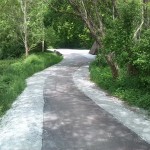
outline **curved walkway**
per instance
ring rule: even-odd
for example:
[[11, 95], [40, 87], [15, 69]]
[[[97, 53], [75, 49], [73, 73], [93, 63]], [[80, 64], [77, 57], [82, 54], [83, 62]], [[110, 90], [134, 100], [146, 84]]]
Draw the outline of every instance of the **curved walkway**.
[[[144, 119], [140, 116], [136, 116], [136, 121], [131, 119], [134, 115], [128, 118], [128, 113], [126, 115], [126, 109], [123, 104], [119, 104], [115, 105], [116, 101], [114, 101], [104, 93], [98, 90], [96, 86], [89, 81], [88, 74], [88, 68], [86, 67], [93, 58], [94, 57], [86, 53], [89, 51], [76, 51], [60, 50], [64, 55], [64, 59], [61, 63], [36, 74], [27, 80], [28, 86], [15, 102], [12, 107], [2, 119], [0, 129], [0, 150], [150, 150], [149, 140], [150, 134], [150, 121]], [[134, 125], [139, 125], [139, 129], [134, 129]], [[129, 119], [132, 123], [132, 127], [130, 127]], [[127, 109], [128, 112], [134, 113]], [[113, 108], [109, 106], [113, 106]]]
[[[89, 84], [87, 84], [86, 80], [82, 80], [83, 78], [80, 74], [80, 72], [75, 72], [82, 66], [87, 65], [91, 60], [80, 54], [70, 54], [60, 63], [58, 67], [55, 71], [53, 75], [49, 76], [46, 81], [44, 92], [44, 98], [45, 102], [44, 109], [43, 139], [42, 150], [150, 150], [150, 145], [143, 140], [136, 134], [128, 128], [122, 124], [114, 117], [102, 108], [100, 107], [92, 100], [95, 94], [94, 91], [90, 92], [89, 88]], [[87, 73], [82, 67], [81, 72]], [[101, 95], [104, 101], [104, 95]], [[110, 100], [106, 95], [107, 100], [108, 101]], [[103, 106], [107, 104], [102, 103]], [[118, 109], [115, 106], [114, 109]], [[74, 80], [72, 79], [74, 75]]]

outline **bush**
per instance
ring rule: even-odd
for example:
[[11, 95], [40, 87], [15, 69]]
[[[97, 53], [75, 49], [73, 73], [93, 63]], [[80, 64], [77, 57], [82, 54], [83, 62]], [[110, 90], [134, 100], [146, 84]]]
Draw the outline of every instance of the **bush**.
[[110, 69], [107, 67], [99, 67], [94, 64], [96, 63], [92, 63], [90, 66], [90, 74], [91, 80], [95, 82], [98, 86], [106, 90], [111, 94], [120, 98], [128, 103], [128, 104], [140, 107], [150, 111], [150, 94], [149, 89], [150, 88], [141, 86], [140, 79], [139, 77], [130, 77], [125, 74], [125, 70], [123, 68], [120, 72], [120, 77], [116, 80], [113, 79], [111, 75]]
[[[30, 53], [35, 53], [43, 51], [42, 50], [42, 42], [40, 42], [36, 44], [36, 46], [31, 49]], [[47, 46], [47, 42], [44, 42], [44, 51], [46, 51], [48, 47]]]
[[103, 66], [103, 67], [107, 66], [107, 63], [105, 57], [101, 54], [97, 54], [95, 61], [92, 63], [95, 64], [97, 66]]
[[0, 59], [4, 59], [8, 58], [8, 59], [20, 57], [24, 52], [24, 46], [22, 41], [18, 38], [18, 34], [14, 32], [14, 29], [12, 25], [8, 24], [7, 19], [3, 20], [0, 20], [0, 34], [1, 32], [0, 37]]
[[138, 68], [139, 72], [139, 75], [141, 80], [141, 84], [143, 84], [145, 86], [150, 87], [150, 75], [149, 77], [150, 73], [150, 51], [149, 53], [150, 47], [150, 29], [149, 29], [145, 31], [144, 32], [141, 37], [140, 41], [138, 43], [134, 48], [134, 56], [135, 54], [134, 61], [134, 65]]
[[0, 47], [0, 59], [7, 59], [10, 58], [8, 59], [20, 57], [24, 52], [24, 48], [23, 45], [22, 45], [19, 43], [15, 41], [5, 41], [4, 43], [3, 41]]

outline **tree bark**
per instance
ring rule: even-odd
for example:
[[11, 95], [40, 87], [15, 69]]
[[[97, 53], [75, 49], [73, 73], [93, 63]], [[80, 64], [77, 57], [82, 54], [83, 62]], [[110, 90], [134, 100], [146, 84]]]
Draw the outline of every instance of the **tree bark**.
[[130, 62], [127, 66], [127, 69], [128, 75], [133, 76], [134, 76], [138, 75], [138, 71], [136, 67], [131, 63]]
[[42, 44], [42, 52], [44, 52], [45, 48], [45, 41], [43, 39]]
[[148, 10], [148, 4], [150, 1], [150, 0], [143, 0], [143, 5], [144, 3], [143, 10], [144, 14], [143, 12], [144, 16], [143, 14], [144, 21], [144, 28], [147, 29], [149, 28], [150, 22], [150, 18]]
[[[95, 40], [99, 45], [101, 49], [101, 53], [105, 56], [106, 53], [104, 49], [103, 48], [102, 40], [105, 36], [105, 25], [103, 21], [103, 15], [101, 11], [99, 9], [100, 5], [102, 5], [105, 3], [107, 3], [107, 1], [91, 0], [89, 0], [90, 4], [92, 4], [93, 7], [90, 7], [92, 6], [87, 4], [89, 4], [88, 1], [84, 0], [79, 0], [81, 1], [75, 0], [69, 0], [69, 1], [71, 5], [74, 9], [76, 13], [80, 16], [85, 23], [85, 24], [89, 30], [91, 34]], [[105, 57], [105, 58], [107, 62], [110, 67], [112, 72], [112, 76], [116, 79], [119, 75], [118, 66], [116, 62], [114, 60], [114, 54], [113, 52], [109, 54]], [[117, 12], [115, 4], [116, 1], [114, 0], [112, 0], [113, 8], [113, 17], [114, 19]], [[90, 53], [94, 53], [97, 51], [96, 49], [94, 50], [91, 49]], [[93, 46], [94, 48], [94, 45]]]
[[116, 5], [116, 0], [111, 0], [112, 4], [112, 15], [113, 21], [116, 17], [120, 17], [119, 16]]
[[97, 55], [98, 53], [98, 51], [100, 47], [100, 45], [95, 41], [93, 45], [92, 46], [91, 50], [88, 52], [93, 55]]
[[[95, 16], [97, 17], [96, 19], [92, 16], [93, 14], [93, 12], [90, 12], [89, 8], [86, 7], [87, 2], [83, 0], [79, 1], [73, 0], [69, 0], [69, 1], [71, 5], [74, 9], [75, 11], [81, 18], [84, 22], [86, 26], [89, 30], [92, 36], [99, 45], [101, 46], [101, 44], [102, 40], [101, 40], [104, 36], [105, 35], [104, 32], [104, 26], [102, 20], [102, 14], [98, 11], [97, 6], [98, 8], [98, 1], [92, 1], [92, 2], [94, 9]], [[93, 11], [92, 9], [91, 11]]]
[[[42, 52], [46, 51], [45, 50], [45, 36], [44, 23], [42, 23]], [[42, 13], [44, 9], [43, 4], [42, 2]]]
[[141, 17], [141, 22], [139, 26], [136, 30], [133, 37], [134, 41], [136, 42], [139, 37], [140, 39], [140, 33], [144, 24], [144, 6], [142, 6]]
[[117, 64], [114, 60], [115, 57], [114, 52], [113, 52], [109, 53], [109, 54], [105, 56], [107, 62], [111, 70], [113, 78], [116, 79], [119, 77], [119, 68]]
[[19, 1], [21, 2], [21, 7], [23, 14], [23, 20], [24, 18], [23, 27], [24, 39], [24, 43], [26, 58], [29, 54], [28, 39], [28, 31], [27, 16], [27, 1], [26, 0], [22, 1], [23, 0]]

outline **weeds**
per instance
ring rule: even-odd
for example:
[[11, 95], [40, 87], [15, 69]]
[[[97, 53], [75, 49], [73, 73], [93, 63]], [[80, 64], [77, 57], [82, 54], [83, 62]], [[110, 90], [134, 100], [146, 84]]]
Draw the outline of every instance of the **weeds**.
[[150, 93], [148, 87], [143, 87], [140, 82], [140, 79], [137, 77], [133, 77], [131, 78], [125, 75], [124, 71], [123, 69], [120, 73], [120, 77], [116, 80], [113, 79], [109, 68], [107, 67], [99, 67], [94, 63], [93, 62], [90, 66], [90, 74], [91, 80], [95, 82], [98, 86], [106, 90], [111, 94], [114, 96], [118, 97], [127, 102], [128, 104], [139, 107], [144, 108], [144, 109], [149, 111], [150, 113]]
[[4, 60], [0, 61], [0, 116], [4, 114], [11, 106], [13, 102], [16, 98], [23, 90], [26, 86], [26, 84], [25, 79], [32, 75], [36, 72], [40, 71], [44, 69], [61, 61], [62, 59], [63, 58], [55, 55], [56, 54], [46, 52], [44, 53], [32, 54], [27, 58], [23, 58], [11, 60]]

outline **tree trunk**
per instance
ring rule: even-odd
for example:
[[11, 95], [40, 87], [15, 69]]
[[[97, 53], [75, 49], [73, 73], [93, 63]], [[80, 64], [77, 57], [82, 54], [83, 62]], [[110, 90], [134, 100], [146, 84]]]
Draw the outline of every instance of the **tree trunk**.
[[45, 48], [45, 43], [43, 39], [42, 44], [42, 52], [44, 52]]
[[93, 55], [99, 54], [98, 53], [98, 51], [100, 47], [100, 45], [95, 41], [93, 45], [92, 46], [91, 50], [88, 52]]
[[127, 66], [127, 71], [128, 75], [133, 76], [134, 76], [138, 75], [138, 71], [136, 67], [131, 63], [130, 62]]
[[112, 6], [112, 16], [113, 20], [116, 18], [120, 18], [120, 15], [118, 11], [117, 4], [117, 0], [111, 0]]
[[143, 14], [144, 22], [144, 28], [147, 29], [149, 28], [149, 22], [150, 24], [149, 15], [148, 8], [148, 4], [150, 1], [150, 0], [143, 0], [144, 8], [143, 6], [144, 16]]
[[[88, 10], [91, 8], [87, 8], [87, 1], [83, 0], [78, 1], [74, 0], [69, 0], [69, 2], [73, 7], [75, 11], [81, 18], [84, 22], [86, 26], [89, 30], [92, 36], [99, 45], [101, 46], [101, 40], [104, 36], [105, 32], [104, 31], [104, 25], [102, 19], [102, 14], [99, 12], [98, 1], [92, 1], [93, 6], [95, 6], [94, 9], [94, 12], [92, 12], [93, 10]], [[93, 14], [93, 13], [95, 14], [93, 18]], [[95, 15], [96, 17], [96, 19], [94, 19]]]
[[[22, 2], [22, 10], [23, 10], [23, 14], [24, 14], [24, 46], [25, 46], [25, 54], [26, 54], [26, 57], [29, 55], [29, 47], [28, 47], [27, 3], [26, 0], [24, 1], [24, 4], [23, 4], [23, 2]], [[23, 5], [24, 5], [24, 6]]]
[[25, 46], [25, 50], [26, 58], [29, 54], [29, 50], [27, 42], [27, 36], [25, 34], [25, 41], [24, 42]]
[[[46, 51], [45, 50], [45, 36], [44, 23], [42, 23], [42, 52]], [[43, 2], [42, 4], [42, 11], [43, 9]]]
[[119, 69], [117, 64], [114, 60], [115, 55], [114, 54], [112, 51], [110, 54], [109, 52], [109, 54], [105, 56], [107, 62], [111, 70], [113, 78], [116, 79], [119, 77]]

